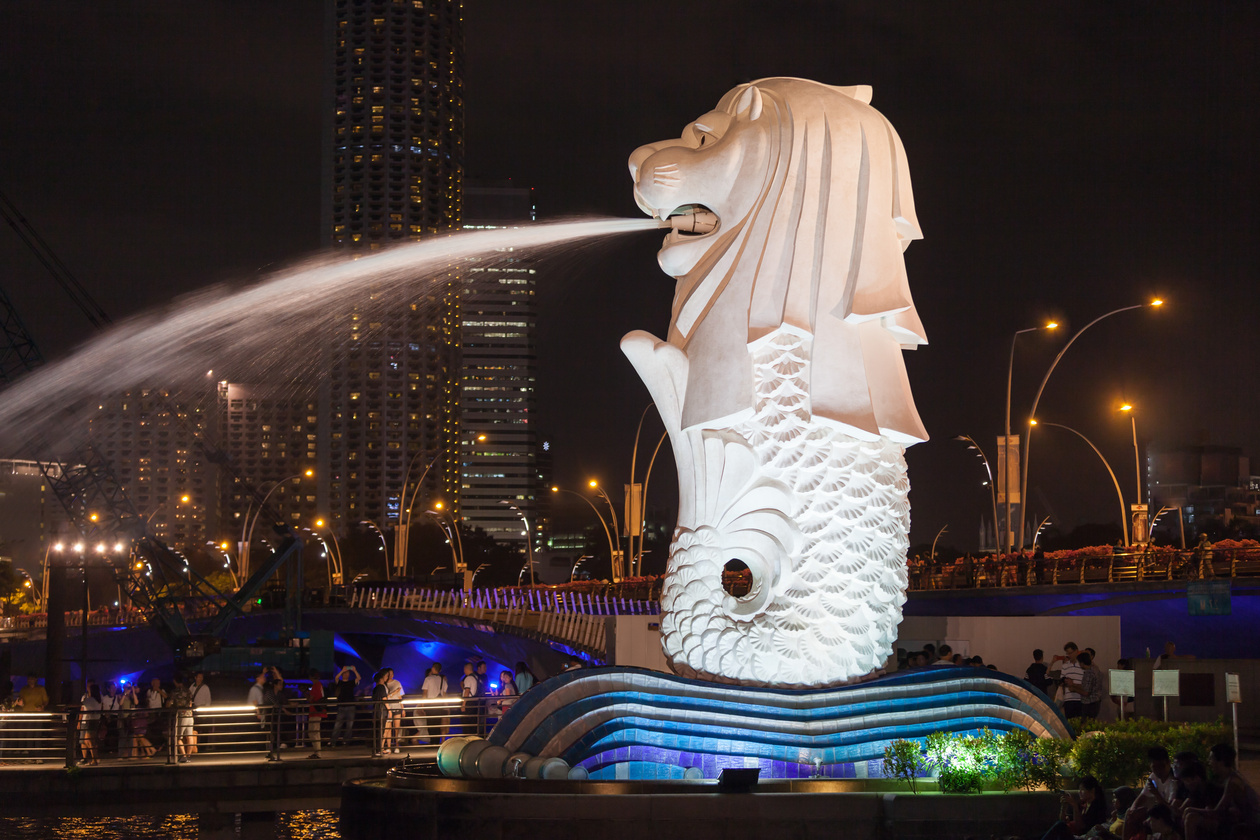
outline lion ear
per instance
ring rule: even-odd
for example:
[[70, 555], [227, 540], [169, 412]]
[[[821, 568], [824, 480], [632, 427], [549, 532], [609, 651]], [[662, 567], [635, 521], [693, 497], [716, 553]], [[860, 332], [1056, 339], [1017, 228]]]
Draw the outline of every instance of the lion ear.
[[756, 121], [762, 113], [762, 93], [755, 85], [750, 85], [742, 91], [735, 104], [735, 111], [736, 117], [748, 111], [749, 120]]
[[852, 86], [840, 86], [836, 89], [856, 100], [866, 104], [870, 104], [873, 94], [873, 88], [869, 85], [856, 85]]

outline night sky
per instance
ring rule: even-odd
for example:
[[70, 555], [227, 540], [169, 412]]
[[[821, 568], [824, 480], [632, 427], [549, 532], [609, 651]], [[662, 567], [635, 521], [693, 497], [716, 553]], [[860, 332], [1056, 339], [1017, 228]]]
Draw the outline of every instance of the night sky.
[[[915, 543], [949, 525], [948, 543], [972, 548], [989, 502], [981, 467], [953, 436], [971, 433], [991, 451], [1002, 422], [1007, 356], [1013, 331], [1056, 317], [1065, 329], [1021, 336], [1015, 366], [1015, 418], [1025, 415], [1037, 383], [1067, 334], [1108, 310], [1162, 296], [1166, 307], [1121, 314], [1092, 329], [1068, 352], [1043, 396], [1040, 417], [1077, 428], [1097, 443], [1131, 495], [1134, 471], [1129, 422], [1114, 410], [1123, 398], [1137, 405], [1139, 436], [1159, 444], [1211, 442], [1260, 453], [1257, 385], [1257, 120], [1260, 7], [1253, 3], [1149, 3], [663, 2], [467, 2], [466, 12], [467, 175], [535, 187], [540, 218], [637, 215], [624, 162], [638, 144], [674, 136], [734, 85], [768, 75], [800, 76], [835, 84], [867, 84], [905, 143], [924, 237], [906, 253], [910, 283], [931, 344], [907, 355], [911, 384], [932, 440], [909, 450]], [[319, 249], [322, 15], [315, 0], [71, 3], [23, 1], [0, 6], [0, 185], [116, 320], [216, 281], [248, 281]], [[630, 329], [666, 330], [673, 282], [654, 263], [660, 235], [649, 232], [547, 261], [540, 285], [540, 427], [553, 445], [557, 477], [570, 485], [592, 474], [613, 485], [626, 480], [634, 428], [649, 399], [616, 343]], [[1030, 490], [1032, 509], [1063, 526], [1117, 519], [1114, 489], [1094, 454], [1067, 434], [1047, 429], [1035, 443]], [[64, 355], [91, 330], [8, 228], [0, 229], [0, 280], [48, 356]], [[652, 494], [663, 502], [673, 474], [657, 469]]]

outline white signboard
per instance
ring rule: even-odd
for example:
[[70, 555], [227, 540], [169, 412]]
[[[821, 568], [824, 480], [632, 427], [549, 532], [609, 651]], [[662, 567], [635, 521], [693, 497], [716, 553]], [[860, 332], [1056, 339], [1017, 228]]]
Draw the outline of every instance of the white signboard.
[[1124, 697], [1135, 697], [1135, 672], [1131, 670], [1111, 669], [1109, 673], [1109, 694]]
[[1241, 703], [1240, 679], [1238, 674], [1232, 673], [1225, 673], [1226, 700], [1230, 703]]
[[1152, 696], [1179, 696], [1179, 670], [1156, 670], [1152, 672], [1153, 679]]

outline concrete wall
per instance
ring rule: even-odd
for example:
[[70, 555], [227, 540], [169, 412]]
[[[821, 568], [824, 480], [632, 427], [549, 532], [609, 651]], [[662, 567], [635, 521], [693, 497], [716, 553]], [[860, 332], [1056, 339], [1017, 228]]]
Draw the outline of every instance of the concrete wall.
[[921, 649], [926, 641], [939, 646], [943, 641], [966, 656], [980, 655], [986, 664], [995, 664], [1000, 671], [1022, 677], [1032, 660], [1032, 650], [1042, 648], [1047, 666], [1068, 640], [1074, 642], [1082, 649], [1093, 647], [1099, 655], [1098, 667], [1105, 673], [1120, 659], [1121, 619], [1116, 616], [1074, 616], [908, 616], [902, 621], [896, 646], [910, 650]]
[[[1260, 730], [1260, 659], [1196, 659], [1179, 657], [1165, 667], [1187, 674], [1213, 674], [1215, 704], [1211, 706], [1183, 706], [1179, 697], [1168, 697], [1168, 719], [1175, 721], [1210, 722], [1222, 717], [1228, 722], [1232, 719], [1233, 711], [1225, 698], [1225, 673], [1239, 673], [1242, 699], [1238, 709], [1239, 730], [1244, 732]], [[1133, 659], [1137, 697], [1135, 705], [1138, 715], [1154, 718], [1163, 718], [1163, 699], [1151, 696], [1152, 675], [1155, 659]]]
[[608, 665], [640, 667], [667, 673], [671, 673], [662, 649], [659, 629], [661, 616], [634, 615], [608, 616], [607, 633]]

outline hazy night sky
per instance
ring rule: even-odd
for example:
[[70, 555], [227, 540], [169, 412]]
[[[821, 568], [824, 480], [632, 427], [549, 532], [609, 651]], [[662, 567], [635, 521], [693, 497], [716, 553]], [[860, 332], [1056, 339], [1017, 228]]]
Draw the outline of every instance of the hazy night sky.
[[[1105, 311], [1161, 295], [1167, 307], [1121, 314], [1088, 332], [1067, 354], [1044, 395], [1040, 416], [1078, 428], [1098, 444], [1132, 494], [1133, 457], [1128, 421], [1114, 410], [1121, 397], [1137, 404], [1140, 437], [1159, 443], [1207, 441], [1260, 453], [1257, 385], [1257, 120], [1260, 7], [1253, 3], [792, 3], [712, 2], [469, 2], [465, 7], [467, 176], [535, 187], [540, 216], [637, 215], [624, 162], [636, 145], [673, 136], [735, 84], [770, 75], [800, 76], [836, 84], [867, 84], [905, 143], [924, 237], [906, 253], [912, 291], [931, 344], [907, 355], [911, 384], [932, 441], [909, 450], [915, 542], [927, 541], [948, 522], [952, 544], [971, 548], [989, 504], [979, 465], [952, 436], [971, 433], [991, 451], [1000, 428], [1011, 332], [1055, 316], [1065, 325], [1058, 336], [1021, 336], [1015, 370], [1015, 417], [1025, 414], [1035, 386], [1066, 335]], [[116, 319], [210, 283], [257, 277], [319, 248], [322, 14], [315, 0], [65, 3], [25, 0], [0, 6], [0, 189], [9, 195]], [[637, 235], [549, 263], [540, 283], [540, 426], [553, 442], [557, 475], [568, 483], [596, 474], [612, 485], [626, 480], [634, 427], [649, 398], [616, 346], [621, 335], [637, 327], [664, 334], [673, 287], [653, 258], [660, 234]], [[1064, 525], [1116, 519], [1114, 490], [1093, 453], [1065, 433], [1046, 430], [1035, 444], [1030, 492], [1033, 511]], [[0, 281], [49, 356], [64, 355], [91, 330], [8, 228], [0, 230]], [[658, 470], [652, 483], [659, 500], [673, 475]]]

